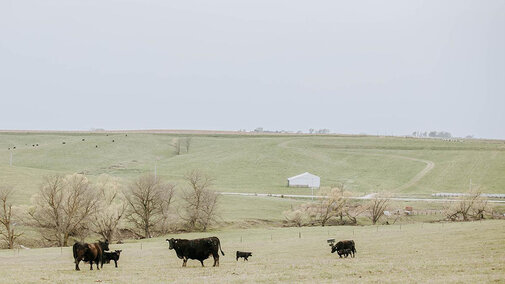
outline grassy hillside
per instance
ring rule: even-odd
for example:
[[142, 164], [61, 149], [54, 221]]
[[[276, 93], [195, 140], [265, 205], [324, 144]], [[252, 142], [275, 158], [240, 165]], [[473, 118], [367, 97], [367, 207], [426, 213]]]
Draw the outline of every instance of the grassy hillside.
[[[89, 266], [81, 263], [81, 271], [75, 271], [71, 248], [51, 248], [14, 251], [10, 250], [0, 250], [0, 280], [6, 283], [71, 283], [75, 282], [132, 283], [276, 283], [280, 282], [291, 283], [361, 283], [365, 282], [426, 283], [482, 283], [493, 282], [502, 283], [505, 278], [505, 243], [503, 239], [505, 228], [502, 221], [485, 221], [481, 222], [397, 225], [374, 227], [351, 227], [345, 226], [325, 228], [288, 228], [229, 230], [179, 235], [174, 238], [194, 238], [214, 235], [219, 237], [226, 256], [221, 256], [219, 268], [213, 268], [211, 259], [204, 261], [207, 267], [201, 268], [198, 261], [190, 260], [186, 268], [181, 267], [182, 262], [161, 238], [110, 246], [112, 250], [123, 249], [117, 270], [112, 264], [106, 264], [101, 271], [89, 271]], [[330, 238], [343, 239], [355, 239], [357, 254], [355, 258], [339, 259], [336, 254], [331, 254], [325, 239]], [[235, 250], [252, 251], [253, 255], [248, 262], [235, 261]]]
[[[157, 163], [158, 174], [167, 180], [182, 184], [182, 176], [187, 170], [199, 168], [216, 178], [215, 188], [222, 191], [306, 194], [309, 189], [291, 189], [286, 187], [286, 178], [307, 171], [321, 176], [322, 185], [326, 187], [343, 182], [349, 190], [359, 193], [369, 193], [383, 190], [409, 194], [418, 194], [444, 191], [461, 192], [466, 191], [470, 182], [483, 188], [485, 192], [505, 192], [505, 143], [501, 141], [475, 141], [453, 142], [425, 139], [366, 137], [307, 136], [194, 135], [189, 153], [175, 155], [170, 143], [179, 136], [172, 134], [139, 134], [69, 133], [60, 134], [42, 133], [23, 134], [19, 133], [0, 133], [0, 181], [18, 188], [17, 203], [27, 203], [30, 197], [37, 189], [44, 175], [55, 173], [65, 173], [82, 172], [93, 178], [104, 173], [122, 178], [125, 183], [144, 173], [153, 173]], [[429, 163], [434, 166], [417, 180], [412, 181]], [[10, 152], [8, 148], [13, 146], [13, 166], [9, 167]]]

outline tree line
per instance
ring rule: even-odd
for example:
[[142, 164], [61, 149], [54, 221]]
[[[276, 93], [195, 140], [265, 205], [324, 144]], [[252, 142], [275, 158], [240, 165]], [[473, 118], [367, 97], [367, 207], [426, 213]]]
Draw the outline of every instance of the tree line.
[[119, 239], [122, 231], [138, 238], [149, 238], [176, 230], [195, 231], [205, 231], [218, 220], [219, 195], [211, 190], [214, 179], [198, 170], [192, 170], [184, 175], [185, 184], [180, 187], [152, 175], [141, 175], [125, 186], [120, 183], [119, 179], [104, 175], [100, 176], [93, 184], [86, 176], [79, 174], [46, 176], [43, 181], [37, 194], [32, 197], [30, 207], [13, 210], [12, 201], [13, 189], [6, 187], [0, 189], [0, 236], [8, 248], [13, 248], [16, 241], [22, 234], [16, 228], [16, 223], [36, 228], [46, 246], [68, 246], [71, 240], [85, 240], [92, 232], [110, 241]]
[[[401, 217], [404, 212], [397, 211], [392, 214], [388, 211], [393, 209], [392, 203], [391, 194], [385, 192], [377, 194], [368, 200], [359, 201], [348, 198], [352, 196], [350, 192], [345, 191], [343, 185], [339, 185], [327, 191], [323, 195], [324, 197], [312, 202], [305, 203], [284, 212], [285, 223], [289, 226], [315, 226], [338, 225], [357, 225], [359, 216], [366, 218], [374, 225], [382, 222], [385, 224], [395, 223]], [[443, 215], [443, 220], [450, 221], [469, 221], [486, 219], [486, 217], [493, 218], [492, 209], [486, 197], [484, 197], [479, 189], [471, 189], [468, 193], [444, 204]]]

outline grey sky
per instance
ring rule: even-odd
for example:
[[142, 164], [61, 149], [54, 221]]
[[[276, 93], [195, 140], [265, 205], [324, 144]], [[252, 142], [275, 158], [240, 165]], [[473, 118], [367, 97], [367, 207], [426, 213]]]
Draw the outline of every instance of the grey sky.
[[473, 134], [480, 137], [505, 138], [505, 1], [365, 1], [229, 0], [198, 1], [92, 0], [0, 0], [0, 129], [88, 129], [93, 127], [111, 129], [252, 129], [261, 126], [267, 129], [306, 130], [310, 128], [328, 128], [337, 133], [406, 134], [416, 130], [445, 130], [457, 135]]

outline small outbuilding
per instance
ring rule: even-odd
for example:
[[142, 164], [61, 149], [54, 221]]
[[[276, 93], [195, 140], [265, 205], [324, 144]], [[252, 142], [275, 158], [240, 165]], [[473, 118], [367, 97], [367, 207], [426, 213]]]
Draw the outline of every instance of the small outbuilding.
[[320, 177], [317, 176], [307, 172], [288, 178], [288, 187], [302, 187], [315, 188], [319, 188], [320, 186]]

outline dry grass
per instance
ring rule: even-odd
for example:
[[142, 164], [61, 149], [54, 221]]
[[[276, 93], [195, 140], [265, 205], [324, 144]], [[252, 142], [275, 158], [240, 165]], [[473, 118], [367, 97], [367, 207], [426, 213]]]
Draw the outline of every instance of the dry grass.
[[[89, 271], [89, 266], [81, 264], [81, 272], [74, 271], [71, 248], [52, 248], [12, 251], [0, 251], [0, 283], [68, 283], [72, 282], [133, 283], [268, 283], [285, 282], [290, 283], [373, 282], [421, 283], [428, 282], [448, 283], [455, 282], [477, 283], [490, 282], [505, 282], [505, 227], [503, 221], [483, 221], [483, 222], [432, 224], [415, 224], [399, 226], [363, 227], [289, 228], [234, 230], [187, 234], [175, 237], [191, 238], [213, 235], [220, 237], [225, 256], [221, 258], [221, 266], [217, 268], [209, 267], [201, 268], [198, 261], [190, 261], [187, 268], [180, 267], [182, 263], [168, 247], [162, 238], [111, 246], [111, 249], [123, 249], [118, 270], [109, 264], [99, 271]], [[356, 240], [357, 258], [340, 259], [331, 252], [325, 240], [330, 237]], [[236, 250], [249, 250], [254, 253], [249, 262], [235, 261], [234, 256]], [[206, 265], [211, 266], [213, 260], [207, 260]]]

